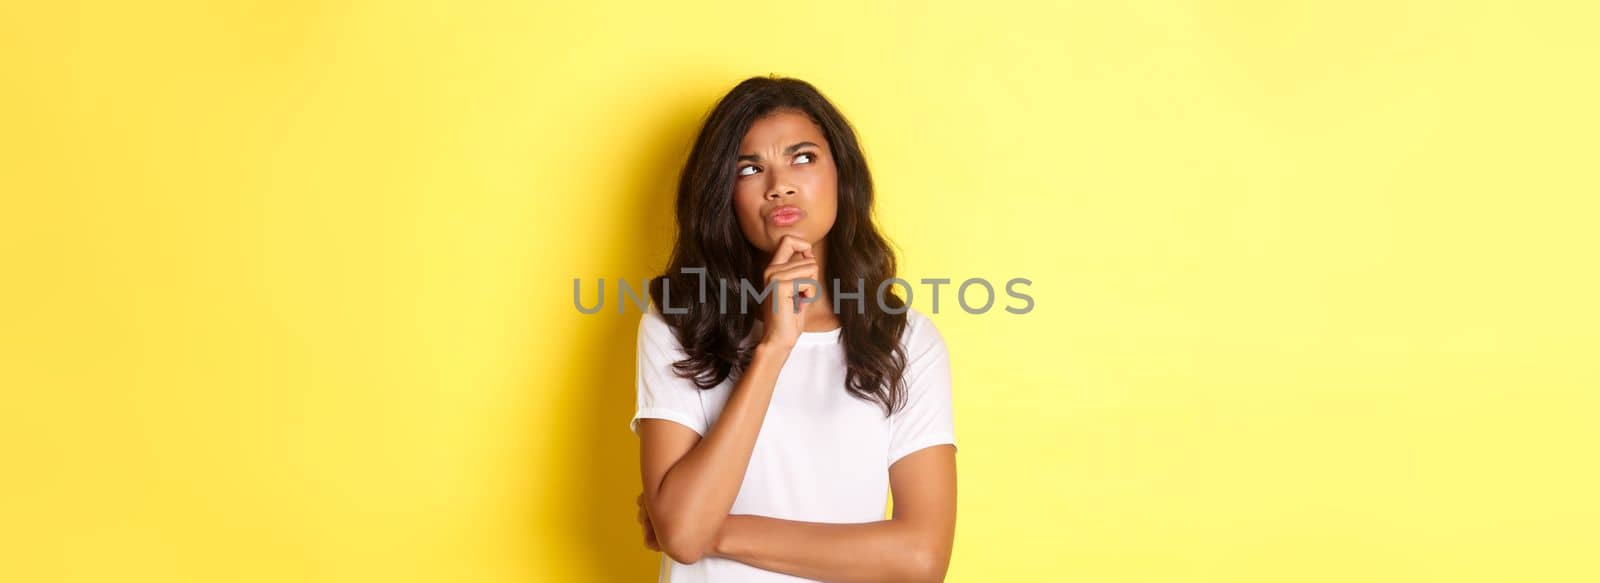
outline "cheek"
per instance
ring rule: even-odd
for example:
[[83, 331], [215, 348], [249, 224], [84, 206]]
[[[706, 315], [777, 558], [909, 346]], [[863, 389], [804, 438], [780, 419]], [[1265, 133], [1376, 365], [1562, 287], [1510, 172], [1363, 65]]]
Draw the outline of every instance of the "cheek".
[[759, 231], [762, 222], [760, 216], [763, 198], [758, 188], [750, 188], [746, 182], [736, 183], [733, 196], [733, 203], [735, 214], [741, 229], [748, 238]]
[[819, 177], [816, 191], [820, 194], [814, 206], [828, 218], [827, 222], [831, 224], [836, 212], [838, 201], [837, 180], [835, 172], [827, 172]]
[[742, 220], [750, 216], [758, 213], [761, 205], [761, 198], [758, 192], [756, 192], [742, 184], [735, 186], [733, 201], [736, 213]]

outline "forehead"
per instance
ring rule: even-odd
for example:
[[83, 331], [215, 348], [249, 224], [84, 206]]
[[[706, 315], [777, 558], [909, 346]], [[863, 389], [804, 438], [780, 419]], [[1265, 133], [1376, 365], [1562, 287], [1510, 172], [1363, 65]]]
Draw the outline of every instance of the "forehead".
[[747, 132], [741, 143], [741, 152], [750, 152], [758, 149], [775, 148], [782, 148], [798, 142], [809, 141], [817, 143], [822, 148], [827, 148], [827, 142], [821, 128], [804, 113], [792, 110], [779, 110], [756, 120]]

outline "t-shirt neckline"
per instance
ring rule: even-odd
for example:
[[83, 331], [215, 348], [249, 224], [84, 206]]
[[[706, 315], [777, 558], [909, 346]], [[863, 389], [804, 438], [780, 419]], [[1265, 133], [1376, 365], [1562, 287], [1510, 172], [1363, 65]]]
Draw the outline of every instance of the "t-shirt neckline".
[[[811, 332], [802, 331], [797, 340], [797, 344], [822, 344], [837, 343], [842, 331], [842, 326], [831, 330]], [[752, 338], [759, 338], [764, 326], [764, 322], [757, 320], [755, 327], [752, 330]]]
[[835, 342], [839, 337], [843, 327], [825, 331], [811, 332], [801, 332], [798, 342], [806, 344], [815, 344]]

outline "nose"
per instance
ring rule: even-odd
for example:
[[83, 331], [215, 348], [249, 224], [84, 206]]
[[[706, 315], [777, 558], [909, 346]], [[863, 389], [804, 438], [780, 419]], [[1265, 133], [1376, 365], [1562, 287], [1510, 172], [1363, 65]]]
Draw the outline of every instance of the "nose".
[[793, 197], [797, 192], [796, 188], [791, 184], [779, 181], [775, 181], [773, 185], [768, 190], [766, 197], [767, 200], [776, 200], [783, 197]]

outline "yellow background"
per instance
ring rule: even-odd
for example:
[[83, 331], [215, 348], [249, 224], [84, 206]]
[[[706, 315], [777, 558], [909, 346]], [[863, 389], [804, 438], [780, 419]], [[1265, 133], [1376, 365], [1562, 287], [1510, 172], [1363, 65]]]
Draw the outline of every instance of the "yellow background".
[[881, 222], [901, 250], [905, 277], [1031, 277], [1033, 313], [965, 315], [944, 295], [937, 321], [954, 356], [961, 514], [950, 581], [1593, 581], [1600, 578], [1597, 331], [1596, 10], [1585, 2], [1233, 2], [923, 3], [884, 7], [852, 2], [745, 3], [37, 2], [7, 1], [0, 10], [0, 452], [0, 581], [648, 581], [657, 566], [633, 524], [636, 471], [631, 360], [637, 313], [582, 316], [572, 306], [572, 278], [641, 278], [661, 268], [669, 245], [674, 177], [702, 114], [741, 77], [778, 73], [811, 80], [856, 123], [878, 181]]

